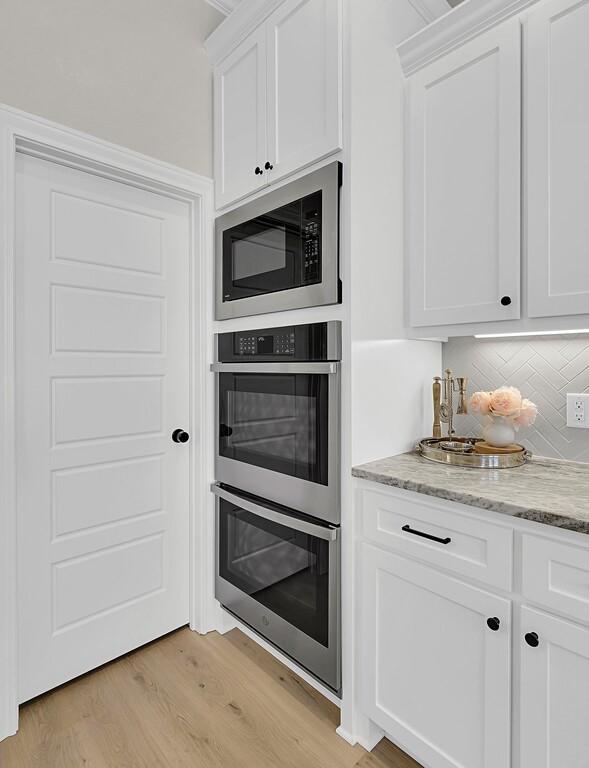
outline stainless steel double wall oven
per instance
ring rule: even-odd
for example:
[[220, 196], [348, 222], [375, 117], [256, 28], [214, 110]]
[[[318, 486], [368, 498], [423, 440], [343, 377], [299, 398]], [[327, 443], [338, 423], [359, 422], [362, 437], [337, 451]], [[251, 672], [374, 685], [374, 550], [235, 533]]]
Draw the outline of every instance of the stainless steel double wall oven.
[[337, 692], [340, 687], [340, 387], [341, 325], [336, 321], [222, 334], [217, 337], [218, 356], [213, 368], [217, 376], [216, 431], [216, 469], [217, 559], [216, 595], [220, 603]]

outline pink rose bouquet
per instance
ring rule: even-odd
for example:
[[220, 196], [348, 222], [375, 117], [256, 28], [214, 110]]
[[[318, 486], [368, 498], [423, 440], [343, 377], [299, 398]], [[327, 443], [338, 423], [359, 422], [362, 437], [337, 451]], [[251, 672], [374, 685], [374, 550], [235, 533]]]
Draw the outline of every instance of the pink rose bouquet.
[[493, 415], [511, 418], [515, 418], [519, 415], [522, 405], [522, 397], [520, 391], [514, 387], [503, 386], [491, 393], [490, 406], [490, 411]]
[[473, 394], [470, 399], [469, 406], [471, 412], [479, 413], [482, 415], [486, 415], [490, 413], [491, 393], [482, 391], [478, 391]]
[[538, 408], [534, 403], [527, 399], [523, 399], [519, 416], [515, 420], [516, 428], [523, 427], [529, 427], [535, 422], [538, 412]]
[[504, 386], [492, 392], [486, 392], [482, 391], [476, 392], [471, 396], [469, 406], [471, 412], [494, 417], [500, 417], [512, 423], [515, 431], [522, 427], [530, 427], [534, 422], [538, 413], [537, 406], [529, 400], [522, 397], [521, 393], [516, 387]]

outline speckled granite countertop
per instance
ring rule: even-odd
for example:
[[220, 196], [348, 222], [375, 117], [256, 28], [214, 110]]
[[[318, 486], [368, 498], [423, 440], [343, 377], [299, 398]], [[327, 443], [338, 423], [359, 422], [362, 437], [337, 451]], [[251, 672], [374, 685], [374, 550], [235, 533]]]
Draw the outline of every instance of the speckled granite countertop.
[[550, 525], [589, 534], [589, 464], [537, 458], [522, 467], [498, 470], [468, 469], [437, 464], [423, 458], [416, 453], [406, 453], [354, 467], [351, 473], [356, 477], [395, 487]]

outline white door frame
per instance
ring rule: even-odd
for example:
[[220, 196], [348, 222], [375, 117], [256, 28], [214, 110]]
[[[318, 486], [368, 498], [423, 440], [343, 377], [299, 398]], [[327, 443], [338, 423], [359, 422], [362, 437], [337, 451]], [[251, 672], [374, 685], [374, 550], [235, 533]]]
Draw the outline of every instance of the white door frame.
[[19, 151], [184, 201], [188, 204], [191, 218], [190, 253], [190, 435], [190, 628], [204, 633], [211, 625], [205, 596], [210, 577], [211, 556], [206, 551], [206, 542], [210, 539], [209, 500], [208, 485], [211, 475], [210, 456], [205, 447], [212, 444], [212, 420], [207, 417], [206, 404], [210, 397], [211, 378], [207, 372], [207, 363], [211, 358], [212, 270], [213, 185], [212, 180], [68, 128], [0, 104], [0, 740], [15, 733], [18, 727], [17, 675], [18, 669], [17, 608], [16, 479], [15, 437], [16, 433], [15, 386], [16, 351], [15, 326], [15, 155]]

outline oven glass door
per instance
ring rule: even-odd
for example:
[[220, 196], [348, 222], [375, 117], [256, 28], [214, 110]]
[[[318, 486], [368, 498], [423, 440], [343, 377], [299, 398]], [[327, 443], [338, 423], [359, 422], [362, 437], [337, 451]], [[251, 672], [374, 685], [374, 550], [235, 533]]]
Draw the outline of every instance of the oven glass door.
[[321, 281], [321, 222], [322, 192], [318, 192], [223, 231], [223, 301], [230, 301], [314, 284]]
[[322, 485], [328, 485], [329, 375], [324, 373], [300, 373], [295, 371], [276, 373], [236, 372], [220, 372], [219, 380], [219, 456]]
[[330, 556], [329, 541], [286, 525], [269, 520], [221, 497], [219, 501], [218, 537], [219, 557], [218, 573], [220, 577], [282, 619], [311, 638], [327, 648], [329, 639]]

